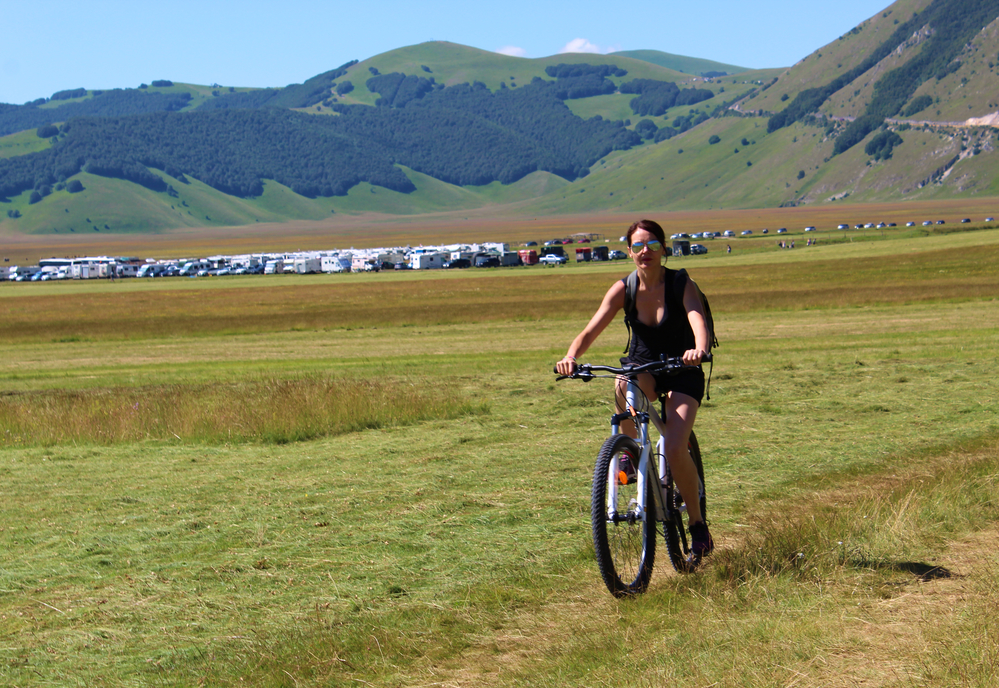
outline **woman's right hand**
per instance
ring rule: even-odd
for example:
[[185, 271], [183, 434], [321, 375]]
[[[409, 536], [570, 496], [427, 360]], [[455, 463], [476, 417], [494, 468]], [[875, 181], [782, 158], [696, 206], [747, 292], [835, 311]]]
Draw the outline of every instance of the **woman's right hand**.
[[567, 355], [556, 364], [556, 369], [560, 375], [570, 376], [575, 372], [576, 366], [576, 358]]

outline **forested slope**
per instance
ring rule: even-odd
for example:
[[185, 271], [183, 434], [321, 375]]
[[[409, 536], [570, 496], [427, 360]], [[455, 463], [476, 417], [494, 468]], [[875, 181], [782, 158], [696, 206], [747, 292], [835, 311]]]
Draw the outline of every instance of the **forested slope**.
[[[520, 88], [502, 88], [494, 93], [478, 83], [444, 87], [427, 78], [397, 74], [373, 76], [365, 85], [381, 95], [377, 107], [335, 104], [336, 116], [317, 117], [266, 104], [275, 96], [266, 97], [260, 107], [222, 107], [183, 113], [161, 112], [123, 117], [78, 117], [46, 133], [55, 139], [51, 149], [0, 161], [0, 197], [10, 197], [32, 189], [40, 198], [81, 171], [128, 180], [162, 192], [170, 186], [148, 168], [162, 170], [182, 184], [188, 174], [224, 193], [243, 197], [260, 195], [264, 179], [272, 179], [305, 196], [339, 196], [362, 181], [402, 192], [413, 191], [413, 184], [395, 165], [401, 165], [454, 185], [481, 185], [496, 181], [509, 184], [535, 171], [546, 171], [571, 180], [587, 175], [590, 166], [613, 150], [625, 150], [641, 143], [643, 137], [620, 121], [577, 117], [563, 101], [610, 93], [618, 89], [608, 76], [624, 77], [627, 73], [613, 66], [568, 65], [548, 68], [553, 80], [538, 79]], [[679, 88], [673, 83], [637, 80], [623, 84], [622, 91], [634, 91], [636, 111], [653, 95], [660, 114], [675, 104], [691, 104], [714, 96], [709, 89]], [[323, 75], [321, 89], [305, 87], [295, 105], [329, 94], [336, 72]], [[257, 96], [234, 94], [210, 102], [243, 101]], [[654, 124], [643, 131], [656, 133]]]

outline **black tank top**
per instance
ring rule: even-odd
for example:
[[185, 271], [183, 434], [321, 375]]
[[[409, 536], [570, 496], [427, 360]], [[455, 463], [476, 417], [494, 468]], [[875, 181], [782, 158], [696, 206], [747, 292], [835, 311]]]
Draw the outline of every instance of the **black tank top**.
[[632, 334], [628, 357], [633, 363], [640, 364], [659, 360], [661, 354], [671, 357], [682, 356], [684, 352], [695, 347], [695, 338], [682, 300], [688, 279], [686, 273], [665, 268], [665, 278], [661, 288], [665, 289], [663, 319], [656, 325], [646, 325], [639, 320], [637, 310], [633, 316], [626, 315], [630, 322]]

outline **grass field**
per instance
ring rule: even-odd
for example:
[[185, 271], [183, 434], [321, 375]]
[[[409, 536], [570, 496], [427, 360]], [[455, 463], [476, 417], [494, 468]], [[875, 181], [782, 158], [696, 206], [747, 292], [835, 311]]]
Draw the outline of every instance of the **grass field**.
[[[818, 234], [818, 247], [774, 250], [774, 237], [732, 240], [733, 254], [718, 250], [683, 262], [711, 299], [720, 341], [710, 392], [696, 427], [703, 448], [716, 553], [699, 573], [680, 577], [661, 556], [648, 595], [616, 601], [603, 589], [592, 553], [588, 523], [590, 471], [611, 409], [609, 384], [555, 383], [551, 368], [625, 264], [449, 273], [0, 285], [0, 683], [7, 685], [520, 686], [665, 685], [994, 685], [999, 677], [999, 556], [999, 426], [995, 382], [999, 373], [999, 229]], [[490, 228], [538, 240], [587, 227], [618, 233], [623, 219], [610, 216], [515, 226], [444, 224], [444, 237]], [[615, 362], [625, 341], [623, 327], [598, 339], [588, 360]], [[818, 217], [793, 210], [741, 219], [797, 228]], [[720, 226], [734, 217], [702, 213], [669, 220]], [[874, 221], [900, 209], [857, 206]], [[391, 224], [385, 233], [395, 239], [419, 228]], [[183, 235], [170, 235], [159, 246], [181, 252]], [[262, 230], [239, 241], [274, 241]]]

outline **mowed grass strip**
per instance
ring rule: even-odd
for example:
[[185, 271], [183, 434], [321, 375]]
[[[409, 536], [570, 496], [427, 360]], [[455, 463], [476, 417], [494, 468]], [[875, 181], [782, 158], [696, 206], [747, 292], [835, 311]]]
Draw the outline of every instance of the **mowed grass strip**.
[[454, 418], [464, 414], [484, 411], [486, 404], [470, 400], [446, 381], [333, 378], [329, 376], [308, 375], [283, 378], [253, 379], [232, 383], [180, 384], [133, 388], [115, 387], [81, 391], [53, 390], [0, 396], [0, 447], [78, 443], [104, 445], [150, 440], [216, 443], [254, 441], [285, 443], [434, 419]]

